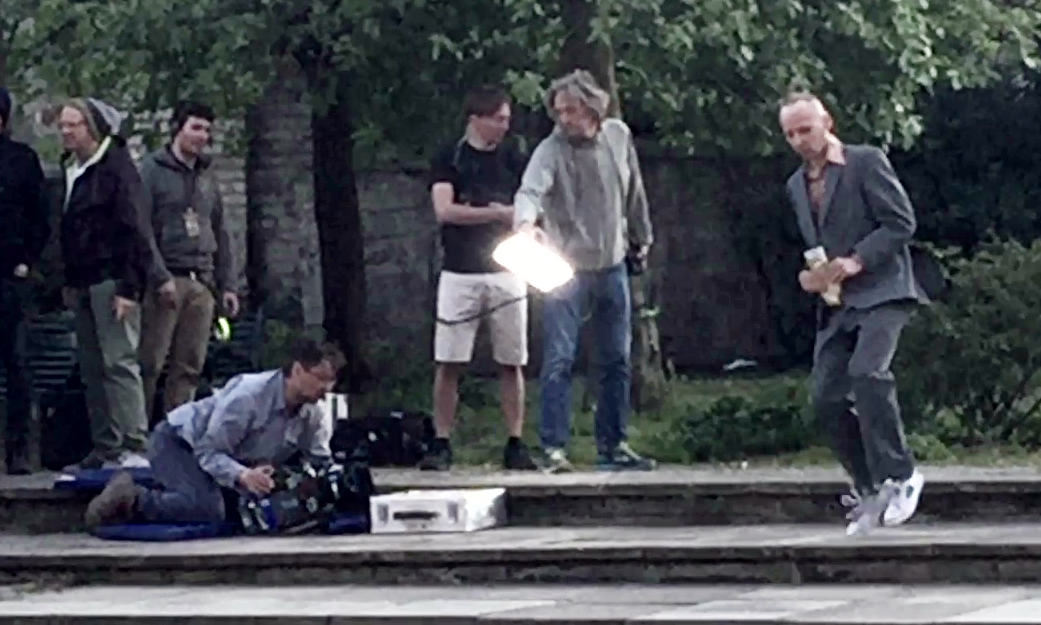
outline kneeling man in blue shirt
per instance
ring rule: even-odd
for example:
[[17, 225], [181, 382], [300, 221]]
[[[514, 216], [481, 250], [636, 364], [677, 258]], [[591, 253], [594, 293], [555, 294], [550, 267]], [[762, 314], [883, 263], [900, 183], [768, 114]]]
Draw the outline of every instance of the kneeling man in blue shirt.
[[104, 490], [88, 505], [85, 520], [88, 527], [135, 521], [149, 523], [217, 523], [226, 520], [224, 490], [267, 494], [274, 487], [273, 470], [300, 450], [314, 463], [331, 462], [330, 442], [333, 423], [315, 403], [331, 391], [344, 364], [343, 354], [332, 345], [323, 345], [311, 339], [302, 339], [293, 346], [290, 361], [281, 369], [235, 376], [212, 396], [176, 408], [155, 428], [150, 441], [149, 457], [157, 488], [151, 490], [135, 484], [130, 473], [122, 472], [113, 477]]

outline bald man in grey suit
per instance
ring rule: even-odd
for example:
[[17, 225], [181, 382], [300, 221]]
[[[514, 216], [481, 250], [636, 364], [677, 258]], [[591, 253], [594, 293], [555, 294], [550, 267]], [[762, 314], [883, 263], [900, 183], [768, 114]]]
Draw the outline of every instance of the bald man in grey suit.
[[839, 305], [820, 305], [810, 388], [815, 410], [828, 434], [834, 451], [853, 481], [853, 493], [842, 500], [850, 507], [848, 534], [863, 533], [881, 522], [888, 526], [903, 524], [915, 513], [924, 480], [906, 443], [891, 365], [901, 332], [918, 304], [929, 301], [915, 279], [909, 246], [917, 226], [912, 204], [886, 156], [879, 148], [863, 145], [843, 145], [833, 133], [833, 120], [819, 99], [808, 93], [794, 93], [785, 100], [780, 110], [780, 123], [790, 145], [805, 161], [788, 180], [787, 188], [807, 248], [823, 247], [830, 261], [816, 269], [800, 272], [800, 286], [809, 293], [824, 293], [833, 283], [842, 286]]

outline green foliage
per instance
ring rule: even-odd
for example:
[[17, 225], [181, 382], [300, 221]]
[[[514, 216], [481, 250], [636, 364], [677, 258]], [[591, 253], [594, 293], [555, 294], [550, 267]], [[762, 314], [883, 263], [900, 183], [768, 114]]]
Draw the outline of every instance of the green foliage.
[[[237, 116], [256, 100], [282, 54], [289, 53], [314, 70], [311, 95], [320, 107], [337, 93], [337, 81], [349, 80], [359, 150], [373, 159], [407, 161], [422, 157], [461, 126], [457, 103], [465, 89], [476, 82], [505, 81], [523, 106], [536, 111], [546, 82], [556, 74], [564, 31], [560, 2], [509, 0], [493, 3], [477, 0], [316, 1], [280, 0], [113, 1], [20, 0], [4, 11], [10, 44], [10, 63], [18, 89], [27, 94], [94, 94], [134, 112], [154, 111], [188, 94], [212, 100], [225, 117]], [[907, 145], [921, 132], [919, 98], [939, 86], [968, 87], [992, 82], [1000, 69], [1034, 66], [1039, 13], [986, 0], [952, 3], [917, 0], [863, 0], [834, 4], [786, 0], [764, 3], [747, 0], [651, 0], [639, 3], [599, 0], [592, 36], [614, 44], [620, 90], [628, 118], [647, 121], [666, 142], [689, 152], [765, 153], [778, 148], [775, 100], [792, 82], [804, 83], [821, 92], [837, 111], [840, 126], [883, 141]]]
[[324, 334], [321, 328], [300, 329], [293, 327], [274, 319], [265, 320], [264, 329], [265, 339], [261, 349], [260, 364], [262, 370], [281, 368], [289, 359], [293, 342], [301, 338], [311, 338], [317, 340], [324, 340]]
[[818, 429], [812, 417], [804, 381], [784, 380], [763, 382], [751, 392], [724, 395], [704, 406], [692, 405], [675, 420], [686, 462], [729, 461], [776, 455], [803, 450], [816, 442]]
[[189, 3], [131, 0], [117, 2], [96, 0], [69, 3], [62, 0], [41, 0], [35, 4], [31, 26], [15, 44], [13, 55], [33, 80], [26, 82], [28, 95], [89, 95], [101, 97], [131, 112], [152, 111], [188, 94], [210, 100], [223, 112], [239, 111], [256, 97], [265, 54], [255, 58], [253, 52], [264, 43], [256, 14], [237, 14], [223, 9], [228, 4], [204, 0]]
[[773, 152], [779, 145], [776, 129], [777, 100], [793, 83], [809, 87], [825, 97], [844, 132], [908, 147], [922, 130], [918, 99], [944, 83], [958, 88], [985, 85], [997, 78], [999, 67], [1035, 67], [1037, 50], [1035, 40], [1041, 13], [993, 0], [947, 3], [918, 0], [865, 0], [838, 3], [783, 0], [766, 3], [750, 0], [655, 0], [639, 3], [614, 2], [606, 22], [619, 59], [619, 80], [625, 99], [655, 118], [660, 133], [676, 146], [694, 152], [736, 151], [745, 154]]
[[1037, 121], [1041, 115], [1041, 92], [1037, 72], [1011, 76], [986, 89], [940, 90], [925, 109], [926, 130], [914, 152], [893, 155], [893, 161], [905, 182], [918, 211], [919, 222], [918, 237], [945, 246], [958, 246], [971, 253], [991, 232], [1002, 238], [1015, 238], [1027, 244], [1041, 235], [1041, 216], [1036, 209], [1041, 200], [1041, 191], [1035, 181], [1041, 161], [1041, 135], [1037, 131]]
[[958, 455], [935, 434], [924, 434], [912, 432], [907, 435], [907, 442], [918, 462], [925, 462], [933, 464], [948, 463], [957, 460]]
[[896, 366], [901, 396], [908, 424], [917, 431], [932, 434], [946, 443], [969, 447], [995, 443], [1011, 443], [1036, 447], [1041, 441], [1041, 396], [1037, 385], [1041, 368], [1041, 328], [1036, 319], [1041, 306], [1041, 240], [1028, 247], [1014, 241], [987, 244], [974, 259], [953, 262], [953, 290], [948, 300], [921, 310], [903, 334]]

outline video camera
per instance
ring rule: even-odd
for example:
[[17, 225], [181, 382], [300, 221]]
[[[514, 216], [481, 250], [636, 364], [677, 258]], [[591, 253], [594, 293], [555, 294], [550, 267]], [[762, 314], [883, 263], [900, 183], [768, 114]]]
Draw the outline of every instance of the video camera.
[[307, 462], [293, 465], [285, 465], [277, 469], [273, 477], [275, 488], [267, 495], [240, 494], [238, 510], [245, 534], [297, 534], [316, 529], [325, 529], [338, 515], [353, 514], [368, 514], [369, 500], [375, 490], [367, 464], [355, 462], [344, 465], [335, 463], [317, 467]]

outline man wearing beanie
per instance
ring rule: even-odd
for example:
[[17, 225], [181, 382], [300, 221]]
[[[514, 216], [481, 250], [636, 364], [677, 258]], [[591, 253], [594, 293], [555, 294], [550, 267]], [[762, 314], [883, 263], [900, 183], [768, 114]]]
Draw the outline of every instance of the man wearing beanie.
[[24, 475], [30, 473], [29, 438], [32, 410], [32, 385], [26, 354], [26, 322], [24, 310], [30, 296], [29, 269], [36, 263], [49, 236], [49, 224], [42, 196], [44, 177], [38, 155], [28, 146], [8, 138], [13, 104], [5, 87], [0, 87], [0, 328], [0, 361], [7, 372], [6, 397], [7, 415], [5, 440], [6, 472], [12, 475]]
[[239, 302], [232, 284], [233, 277], [230, 238], [224, 219], [222, 200], [217, 180], [209, 168], [211, 160], [202, 153], [210, 141], [214, 113], [210, 107], [199, 102], [181, 101], [175, 108], [172, 118], [170, 143], [145, 157], [141, 164], [141, 174], [148, 202], [147, 209], [152, 230], [153, 262], [143, 304], [142, 336], [140, 351], [146, 406], [150, 416], [155, 414], [154, 401], [158, 376], [168, 366], [163, 396], [162, 415], [193, 400], [205, 360], [214, 314], [215, 294], [220, 294], [224, 310], [231, 316], [237, 315]]
[[66, 153], [61, 161], [65, 170], [64, 201], [60, 233], [65, 283], [62, 294], [66, 305], [75, 311], [80, 365], [92, 427], [93, 450], [78, 464], [65, 468], [69, 472], [107, 467], [147, 467], [144, 455], [147, 438], [147, 421], [138, 357], [141, 317], [140, 305], [152, 259], [146, 232], [145, 202], [141, 180], [124, 139], [117, 135], [122, 117], [110, 105], [95, 99], [73, 99], [62, 107], [58, 123]]

